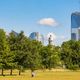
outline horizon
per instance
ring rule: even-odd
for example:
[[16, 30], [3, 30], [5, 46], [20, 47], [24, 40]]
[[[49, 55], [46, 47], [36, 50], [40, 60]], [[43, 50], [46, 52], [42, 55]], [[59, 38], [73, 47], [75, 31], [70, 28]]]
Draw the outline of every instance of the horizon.
[[[54, 44], [57, 45], [61, 45], [62, 43], [63, 42], [71, 39], [71, 14], [77, 11], [78, 12], [80, 12], [80, 6], [79, 2], [80, 0], [49, 0], [51, 1], [47, 0], [19, 0], [15, 1], [17, 0], [10, 1], [12, 0], [1, 0], [0, 3], [0, 28], [4, 29], [7, 33], [11, 32], [11, 30], [13, 30], [17, 32], [24, 31], [25, 35], [28, 36], [33, 32], [38, 32], [44, 36], [47, 37], [45, 36], [49, 33], [53, 33], [56, 38], [54, 41]], [[45, 40], [45, 44], [47, 43]]]

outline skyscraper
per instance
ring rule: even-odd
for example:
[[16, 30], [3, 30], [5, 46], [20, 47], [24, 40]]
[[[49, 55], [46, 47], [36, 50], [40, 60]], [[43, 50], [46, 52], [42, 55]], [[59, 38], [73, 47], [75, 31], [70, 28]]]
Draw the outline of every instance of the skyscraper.
[[53, 45], [52, 35], [50, 35], [48, 39], [48, 41], [49, 45]]
[[42, 35], [38, 32], [32, 32], [29, 37], [30, 39], [35, 40], [42, 41], [40, 42], [44, 43], [44, 39], [43, 35]]
[[76, 41], [80, 40], [80, 12], [74, 12], [76, 13], [72, 13], [71, 18], [71, 39], [74, 40], [78, 40]]

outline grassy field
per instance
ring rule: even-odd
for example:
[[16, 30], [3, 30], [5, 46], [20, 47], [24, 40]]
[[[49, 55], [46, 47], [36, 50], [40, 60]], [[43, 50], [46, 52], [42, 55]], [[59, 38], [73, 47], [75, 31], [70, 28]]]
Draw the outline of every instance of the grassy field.
[[13, 71], [13, 74], [15, 74], [11, 76], [7, 74], [9, 74], [9, 71], [5, 71], [3, 72], [7, 75], [5, 76], [0, 76], [0, 80], [80, 80], [80, 71], [69, 71], [63, 70], [59, 70], [47, 71], [49, 70], [45, 71], [39, 71], [41, 70], [35, 72], [36, 74], [36, 76], [32, 78], [31, 76], [31, 72], [29, 71], [27, 71], [21, 74], [21, 76], [18, 75], [18, 71]]

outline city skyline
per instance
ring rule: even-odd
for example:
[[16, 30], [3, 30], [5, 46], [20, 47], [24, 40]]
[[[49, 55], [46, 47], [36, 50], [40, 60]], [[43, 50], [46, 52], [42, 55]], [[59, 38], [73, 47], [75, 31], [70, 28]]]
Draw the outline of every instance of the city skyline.
[[78, 12], [80, 11], [80, 7], [79, 0], [12, 0], [14, 1], [10, 0], [0, 0], [0, 28], [6, 29], [4, 30], [7, 32], [11, 32], [9, 31], [13, 30], [17, 32], [20, 32], [22, 30], [24, 31], [26, 36], [28, 36], [33, 32], [39, 32], [39, 33], [44, 35], [45, 37], [49, 32], [53, 33], [56, 38], [54, 41], [55, 46], [56, 45], [60, 45], [63, 41], [70, 40], [71, 38], [71, 14], [74, 12], [78, 11]]

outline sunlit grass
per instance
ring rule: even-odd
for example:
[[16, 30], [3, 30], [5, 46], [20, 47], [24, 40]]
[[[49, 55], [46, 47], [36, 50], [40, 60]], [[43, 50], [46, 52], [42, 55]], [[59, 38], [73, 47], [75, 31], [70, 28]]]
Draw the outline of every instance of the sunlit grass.
[[[10, 71], [8, 70], [9, 71], [4, 71], [4, 74], [7, 76], [0, 76], [0, 80], [80, 80], [80, 71], [73, 71], [59, 70], [55, 70], [51, 71], [47, 70], [48, 71], [43, 71], [39, 70], [35, 72], [36, 74], [36, 76], [32, 78], [31, 75], [31, 71], [28, 70], [20, 75], [19, 77], [18, 72], [17, 70], [13, 70], [13, 76], [8, 75]], [[1, 72], [1, 71], [0, 70], [0, 72]]]

